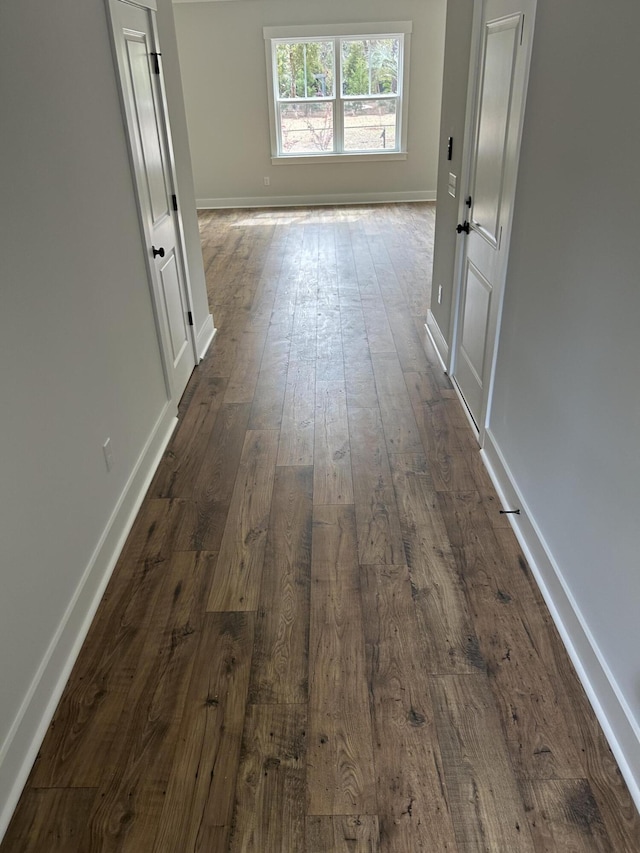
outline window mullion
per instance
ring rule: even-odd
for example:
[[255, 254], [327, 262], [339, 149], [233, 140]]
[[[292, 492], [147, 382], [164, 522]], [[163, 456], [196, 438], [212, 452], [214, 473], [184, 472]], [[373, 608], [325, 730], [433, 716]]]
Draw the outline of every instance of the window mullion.
[[404, 95], [403, 91], [404, 79], [404, 74], [399, 70], [404, 68], [404, 41], [400, 41], [398, 48], [398, 74], [396, 94], [396, 145], [399, 150], [403, 150], [405, 146], [404, 140], [402, 137], [405, 130], [403, 122], [403, 103]]
[[303, 45], [303, 57], [304, 79], [304, 97], [307, 98], [308, 96], [307, 66], [307, 45], [305, 42]]
[[277, 136], [277, 140], [278, 152], [283, 152], [282, 120], [281, 111], [281, 106], [279, 102], [276, 102], [277, 125], [276, 132]]
[[343, 118], [342, 81], [342, 40], [338, 38], [334, 42], [334, 59], [336, 66], [334, 73], [335, 86], [334, 109], [334, 152], [339, 153], [344, 153], [344, 122]]

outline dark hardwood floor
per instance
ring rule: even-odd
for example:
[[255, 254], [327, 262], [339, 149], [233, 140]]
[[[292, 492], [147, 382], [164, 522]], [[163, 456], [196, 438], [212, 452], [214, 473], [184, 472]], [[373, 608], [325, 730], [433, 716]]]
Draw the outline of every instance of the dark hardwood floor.
[[4, 840], [0, 853], [193, 853], [495, 853], [640, 852], [640, 820], [489, 481], [463, 411], [425, 336], [434, 217], [432, 204], [327, 209], [206, 212], [199, 217], [210, 299], [218, 331], [210, 352], [194, 373], [180, 407], [180, 421], [124, 549]]

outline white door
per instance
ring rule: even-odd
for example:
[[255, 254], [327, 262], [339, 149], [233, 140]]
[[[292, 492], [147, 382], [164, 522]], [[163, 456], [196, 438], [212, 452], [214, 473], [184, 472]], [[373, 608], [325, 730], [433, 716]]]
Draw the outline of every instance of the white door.
[[153, 11], [118, 0], [109, 0], [121, 89], [134, 172], [143, 234], [145, 239], [155, 316], [163, 359], [168, 396], [178, 402], [195, 365], [195, 356], [188, 288], [177, 213], [177, 198], [173, 180], [171, 143], [161, 75], [161, 62]]
[[488, 412], [508, 251], [520, 139], [525, 100], [535, 4], [535, 0], [484, 0], [483, 6], [477, 67], [473, 80], [475, 111], [470, 153], [469, 188], [467, 195], [467, 233], [461, 230], [459, 239], [465, 242], [460, 267], [460, 295], [453, 377], [478, 428], [482, 432]]

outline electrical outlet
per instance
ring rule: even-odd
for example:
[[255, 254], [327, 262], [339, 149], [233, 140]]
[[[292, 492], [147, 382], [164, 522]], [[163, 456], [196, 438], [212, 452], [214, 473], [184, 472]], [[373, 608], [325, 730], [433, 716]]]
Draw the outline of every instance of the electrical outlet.
[[438, 287], [438, 296], [437, 300], [438, 304], [442, 304], [443, 286], [441, 285], [439, 286]]
[[112, 447], [110, 438], [107, 438], [103, 445], [103, 450], [107, 472], [111, 471], [114, 463]]
[[266, 176], [265, 176], [263, 180], [264, 180], [264, 185], [265, 187], [269, 187], [270, 185], [270, 178]]

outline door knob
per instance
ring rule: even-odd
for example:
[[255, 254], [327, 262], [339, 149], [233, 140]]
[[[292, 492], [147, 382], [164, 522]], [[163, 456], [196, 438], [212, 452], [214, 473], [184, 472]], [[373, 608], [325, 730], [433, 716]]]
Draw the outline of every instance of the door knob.
[[456, 228], [457, 233], [459, 234], [463, 232], [467, 234], [471, 233], [470, 232], [470, 222], [466, 221], [462, 224], [458, 224]]
[[162, 247], [158, 249], [157, 250], [155, 246], [152, 246], [153, 259], [154, 258], [158, 256], [159, 256], [163, 259], [165, 255], [165, 251], [163, 247]]

